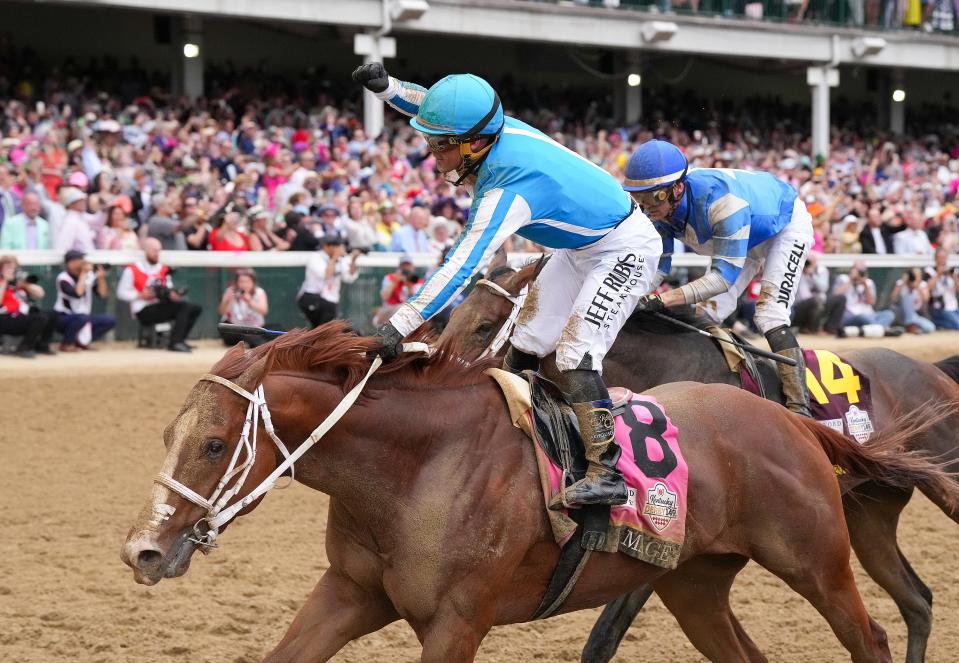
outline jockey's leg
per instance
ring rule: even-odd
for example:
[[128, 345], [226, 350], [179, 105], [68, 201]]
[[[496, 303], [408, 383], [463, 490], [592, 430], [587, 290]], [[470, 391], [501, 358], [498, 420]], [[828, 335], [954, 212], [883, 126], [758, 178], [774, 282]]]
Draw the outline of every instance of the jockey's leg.
[[529, 370], [537, 370], [540, 359], [536, 354], [525, 352], [517, 348], [511, 344], [504, 358], [503, 365], [503, 369], [515, 374], [520, 374], [524, 371]]
[[785, 357], [795, 360], [795, 366], [777, 362], [776, 367], [782, 382], [786, 407], [796, 414], [812, 418], [809, 396], [805, 384], [805, 373], [806, 369], [803, 352], [789, 325], [782, 325], [764, 332], [772, 351]]
[[524, 306], [517, 317], [515, 328], [510, 339], [510, 346], [504, 359], [503, 369], [518, 374], [525, 370], [537, 370], [540, 359], [554, 352], [564, 325], [569, 318], [575, 298], [579, 295], [581, 276], [568, 250], [558, 250], [552, 255], [531, 287]]
[[586, 476], [561, 493], [558, 500], [568, 506], [599, 504], [625, 504], [627, 496], [624, 480], [616, 465], [621, 450], [613, 441], [614, 424], [608, 391], [601, 377], [602, 361], [639, 299], [650, 292], [662, 249], [661, 238], [646, 217], [640, 213], [636, 213], [600, 241], [571, 253], [581, 277], [579, 291], [556, 347], [556, 363], [564, 378], [562, 387], [576, 414], [588, 464]]
[[768, 340], [772, 351], [796, 361], [796, 367], [777, 362], [777, 369], [781, 378], [787, 407], [792, 411], [803, 416], [812, 417], [809, 399], [805, 384], [805, 366], [802, 350], [790, 328], [790, 315], [805, 262], [813, 241], [811, 219], [802, 202], [797, 199], [792, 220], [779, 234], [769, 240], [762, 280], [761, 293], [756, 307], [755, 322]]
[[[621, 452], [620, 447], [614, 443], [614, 420], [612, 414], [612, 405], [606, 385], [598, 371], [586, 369], [563, 371], [564, 383], [563, 390], [575, 413], [588, 464], [585, 477], [572, 485], [554, 499], [550, 506], [583, 506], [595, 504], [617, 505], [626, 503], [628, 496], [624, 478], [617, 465]], [[588, 354], [584, 359], [584, 365], [591, 365], [591, 359]]]

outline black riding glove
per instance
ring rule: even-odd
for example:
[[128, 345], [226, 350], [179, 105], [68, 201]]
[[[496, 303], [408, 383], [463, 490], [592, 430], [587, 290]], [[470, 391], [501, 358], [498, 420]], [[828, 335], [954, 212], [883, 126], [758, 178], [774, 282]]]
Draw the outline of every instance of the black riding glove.
[[662, 312], [666, 308], [662, 299], [658, 294], [653, 293], [640, 298], [634, 311], [650, 313]]
[[382, 358], [384, 362], [389, 362], [395, 359], [403, 350], [402, 346], [403, 336], [389, 321], [377, 330], [376, 334], [381, 340], [381, 344], [376, 353]]
[[352, 74], [352, 79], [374, 93], [381, 92], [387, 89], [389, 82], [389, 76], [383, 64], [379, 62], [372, 62], [356, 68]]

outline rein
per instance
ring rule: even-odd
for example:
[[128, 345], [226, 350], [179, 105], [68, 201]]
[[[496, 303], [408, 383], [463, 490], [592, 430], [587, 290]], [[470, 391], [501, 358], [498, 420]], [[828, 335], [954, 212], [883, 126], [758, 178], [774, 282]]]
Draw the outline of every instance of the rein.
[[[187, 539], [197, 545], [204, 554], [217, 547], [215, 541], [221, 528], [230, 521], [243, 509], [273, 488], [277, 479], [289, 470], [292, 483], [295, 462], [320, 440], [346, 413], [355, 402], [368, 381], [383, 363], [382, 357], [376, 356], [365, 377], [351, 389], [330, 413], [291, 454], [275, 432], [262, 384], [251, 393], [226, 378], [208, 373], [199, 379], [218, 383], [249, 401], [243, 428], [229, 465], [209, 498], [204, 498], [186, 485], [161, 472], [154, 478], [154, 482], [163, 485], [190, 502], [206, 510], [207, 514], [193, 525], [193, 536]], [[265, 478], [243, 498], [230, 505], [229, 501], [239, 494], [255, 462], [257, 450], [257, 434], [260, 419], [273, 442], [284, 456], [284, 460]], [[425, 343], [403, 343], [403, 352], [430, 352]], [[238, 477], [232, 488], [226, 491], [226, 485], [234, 477]], [[246, 452], [243, 462], [237, 466], [241, 449]], [[204, 532], [200, 531], [200, 523], [206, 523], [208, 529]]]
[[517, 295], [513, 295], [500, 285], [486, 279], [480, 279], [477, 283], [477, 287], [483, 286], [489, 289], [495, 294], [509, 300], [513, 305], [513, 309], [490, 344], [477, 359], [482, 359], [496, 354], [509, 338], [514, 328], [517, 317], [525, 302], [530, 286], [525, 284]]

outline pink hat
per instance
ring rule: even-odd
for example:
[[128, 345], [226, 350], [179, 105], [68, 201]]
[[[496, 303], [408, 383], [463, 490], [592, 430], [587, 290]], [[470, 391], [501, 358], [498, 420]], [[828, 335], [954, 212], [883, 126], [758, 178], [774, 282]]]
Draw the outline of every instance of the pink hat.
[[68, 184], [83, 189], [89, 186], [89, 179], [84, 173], [79, 171], [75, 171], [69, 176], [68, 180]]

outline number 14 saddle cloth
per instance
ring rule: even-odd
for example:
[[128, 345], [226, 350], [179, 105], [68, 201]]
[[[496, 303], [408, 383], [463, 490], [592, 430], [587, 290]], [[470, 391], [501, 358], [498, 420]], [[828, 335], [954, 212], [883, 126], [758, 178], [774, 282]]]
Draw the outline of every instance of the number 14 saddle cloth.
[[[615, 401], [615, 442], [622, 449], [618, 465], [626, 480], [629, 498], [625, 505], [611, 507], [604, 552], [620, 552], [663, 568], [672, 569], [677, 565], [684, 541], [687, 500], [688, 468], [679, 445], [679, 432], [669, 419], [663, 406], [653, 397], [634, 394], [626, 389], [617, 389]], [[545, 505], [549, 503], [563, 485], [583, 476], [586, 465], [579, 433], [568, 434], [563, 428], [575, 427], [575, 417], [553, 384], [535, 375], [537, 408], [532, 407], [534, 399], [529, 380], [499, 369], [488, 369], [486, 373], [499, 384], [505, 395], [513, 424], [524, 431], [533, 440]], [[578, 525], [570, 516], [569, 510], [547, 510], [556, 543], [562, 546], [572, 537]], [[553, 408], [552, 424], [544, 420], [543, 410]]]
[[[806, 385], [810, 395], [811, 410], [815, 419], [863, 445], [875, 431], [873, 423], [874, 416], [869, 378], [844, 359], [830, 351], [808, 349], [803, 351], [806, 364]], [[740, 364], [740, 371], [743, 388], [756, 394], [760, 393], [755, 378], [745, 369], [745, 364]], [[769, 394], [771, 390], [767, 388], [765, 393]]]

